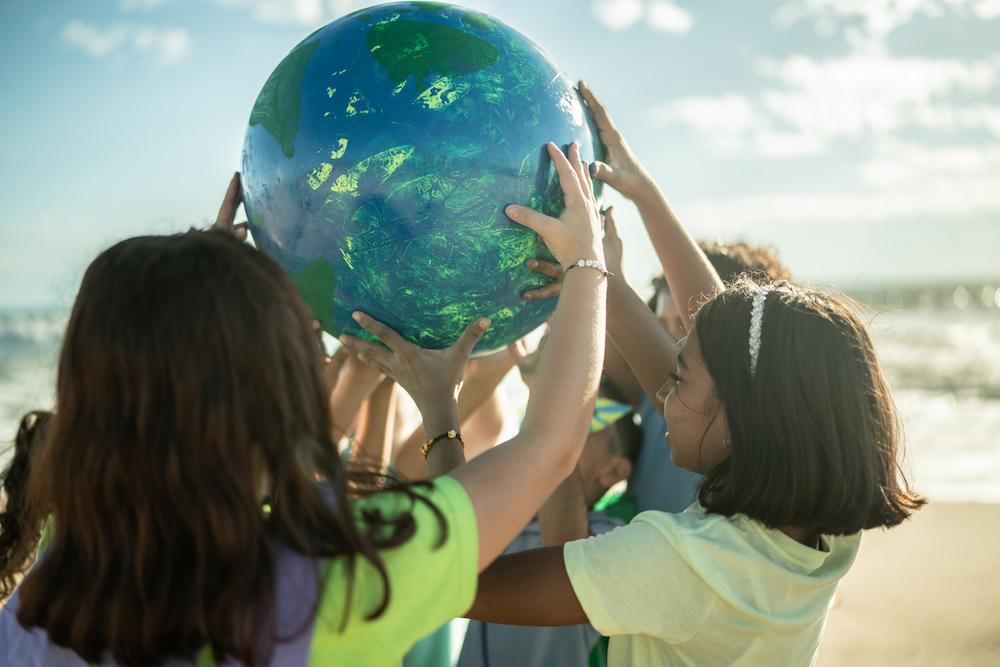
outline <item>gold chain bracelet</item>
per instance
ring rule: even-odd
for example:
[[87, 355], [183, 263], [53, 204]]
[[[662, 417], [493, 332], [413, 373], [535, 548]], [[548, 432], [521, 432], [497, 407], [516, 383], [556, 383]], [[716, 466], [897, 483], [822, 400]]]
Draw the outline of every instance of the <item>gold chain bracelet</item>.
[[420, 452], [424, 459], [426, 459], [431, 448], [439, 441], [444, 439], [453, 440], [458, 440], [464, 450], [464, 441], [460, 433], [452, 429], [447, 432], [425, 441], [420, 448]]

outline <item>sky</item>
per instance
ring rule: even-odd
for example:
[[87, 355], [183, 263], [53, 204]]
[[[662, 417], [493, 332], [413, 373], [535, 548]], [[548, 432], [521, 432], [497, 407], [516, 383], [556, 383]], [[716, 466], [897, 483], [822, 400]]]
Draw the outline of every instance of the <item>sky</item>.
[[[681, 219], [698, 238], [741, 239], [774, 245], [799, 280], [845, 288], [875, 284], [1000, 279], [1000, 0], [773, 0], [713, 2], [686, 0], [471, 0], [465, 4], [504, 20], [544, 47], [571, 78], [585, 78], [604, 100], [631, 145], [664, 190]], [[263, 83], [284, 54], [313, 29], [369, 3], [347, 0], [112, 0], [67, 1], [1, 0], [0, 22], [0, 308], [70, 304], [86, 265], [102, 248], [131, 235], [179, 231], [211, 221], [233, 170], [237, 169], [249, 112]], [[624, 236], [628, 279], [640, 287], [658, 270], [635, 210], [611, 195]]]

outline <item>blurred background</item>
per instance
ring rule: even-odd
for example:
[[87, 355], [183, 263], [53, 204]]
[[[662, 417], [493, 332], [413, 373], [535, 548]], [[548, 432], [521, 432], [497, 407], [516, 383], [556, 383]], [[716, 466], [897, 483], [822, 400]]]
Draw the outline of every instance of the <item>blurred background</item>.
[[[904, 421], [909, 471], [916, 488], [936, 503], [1000, 503], [1000, 0], [772, 0], [706, 3], [683, 0], [471, 0], [463, 4], [486, 11], [525, 33], [550, 52], [571, 78], [585, 78], [602, 97], [631, 143], [696, 237], [729, 241], [738, 239], [773, 245], [800, 281], [846, 291], [864, 303]], [[52, 405], [55, 364], [61, 333], [84, 268], [99, 250], [128, 235], [177, 231], [210, 222], [238, 160], [247, 119], [261, 85], [284, 54], [314, 28], [370, 2], [347, 0], [93, 0], [89, 2], [2, 0], [0, 15], [0, 442], [11, 440], [24, 410]], [[628, 280], [643, 292], [658, 268], [634, 210], [612, 197], [625, 241]], [[1000, 639], [982, 645], [983, 656], [1000, 661]], [[986, 540], [977, 524], [959, 534]]]

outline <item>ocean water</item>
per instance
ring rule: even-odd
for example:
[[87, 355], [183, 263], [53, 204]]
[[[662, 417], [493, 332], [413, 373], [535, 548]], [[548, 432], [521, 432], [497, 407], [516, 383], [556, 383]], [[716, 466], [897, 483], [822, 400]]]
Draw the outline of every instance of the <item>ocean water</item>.
[[[866, 304], [866, 314], [881, 360], [888, 375], [904, 427], [906, 454], [904, 467], [916, 489], [933, 500], [1000, 502], [1000, 288], [994, 285], [978, 284], [911, 288], [889, 287], [855, 292], [851, 295]], [[68, 314], [66, 310], [39, 310], [0, 311], [0, 449], [13, 439], [20, 416], [29, 409], [52, 407], [59, 345]]]

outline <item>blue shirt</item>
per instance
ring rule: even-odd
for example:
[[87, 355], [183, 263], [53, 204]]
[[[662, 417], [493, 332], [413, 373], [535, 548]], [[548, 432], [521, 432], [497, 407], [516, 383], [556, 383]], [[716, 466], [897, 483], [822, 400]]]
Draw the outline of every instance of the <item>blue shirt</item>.
[[672, 462], [669, 445], [663, 440], [667, 427], [662, 414], [644, 393], [638, 406], [642, 422], [643, 439], [641, 450], [628, 483], [628, 491], [637, 503], [637, 511], [656, 510], [671, 513], [681, 513], [695, 501], [698, 487], [702, 480], [701, 476], [679, 467]]
[[[528, 627], [470, 621], [457, 667], [585, 667], [588, 663], [588, 656], [600, 636], [589, 624], [560, 627]], [[538, 522], [531, 522], [503, 553], [510, 554], [542, 546]], [[589, 519], [591, 532], [597, 536], [624, 524], [602, 512], [590, 512]]]

